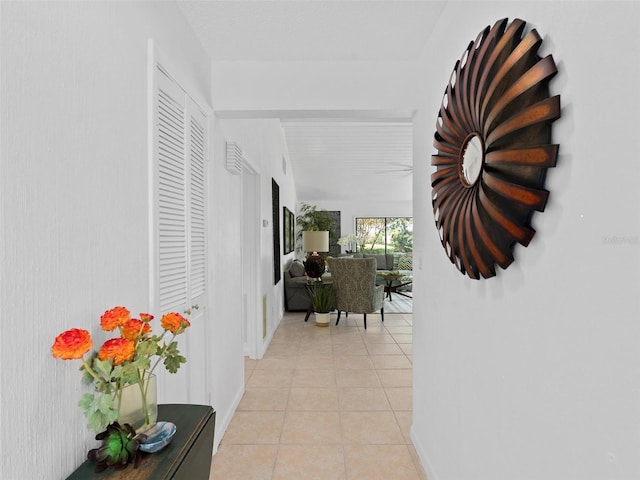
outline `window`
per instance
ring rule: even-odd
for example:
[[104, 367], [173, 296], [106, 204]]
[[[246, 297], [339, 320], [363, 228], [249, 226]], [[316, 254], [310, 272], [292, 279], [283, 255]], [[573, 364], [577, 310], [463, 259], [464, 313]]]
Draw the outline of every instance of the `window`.
[[412, 252], [413, 236], [413, 221], [412, 217], [367, 217], [362, 218], [356, 218], [356, 235], [364, 241], [360, 247], [361, 251], [367, 253], [387, 253]]

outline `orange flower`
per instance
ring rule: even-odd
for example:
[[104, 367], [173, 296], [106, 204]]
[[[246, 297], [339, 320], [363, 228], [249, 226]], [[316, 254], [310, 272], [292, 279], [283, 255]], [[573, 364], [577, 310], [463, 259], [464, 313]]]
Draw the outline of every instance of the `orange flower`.
[[120, 327], [121, 335], [125, 338], [134, 341], [137, 339], [140, 334], [146, 334], [151, 332], [151, 326], [147, 323], [142, 322], [141, 320], [135, 319], [129, 319]]
[[52, 354], [54, 358], [67, 359], [79, 359], [93, 347], [93, 344], [89, 332], [86, 330], [74, 328], [60, 334], [56, 337], [52, 346]]
[[153, 315], [146, 313], [140, 313], [140, 319], [144, 322], [150, 322], [154, 317]]
[[190, 322], [177, 312], [173, 312], [164, 314], [161, 320], [161, 327], [175, 334], [184, 329], [190, 326]]
[[106, 341], [102, 346], [98, 354], [98, 358], [103, 361], [109, 359], [113, 359], [113, 365], [116, 366], [121, 364], [133, 358], [135, 350], [135, 343], [131, 340], [124, 338], [115, 338]]
[[130, 319], [130, 311], [124, 307], [118, 306], [110, 310], [107, 310], [101, 317], [101, 326], [103, 330], [107, 331], [111, 331], [120, 326]]

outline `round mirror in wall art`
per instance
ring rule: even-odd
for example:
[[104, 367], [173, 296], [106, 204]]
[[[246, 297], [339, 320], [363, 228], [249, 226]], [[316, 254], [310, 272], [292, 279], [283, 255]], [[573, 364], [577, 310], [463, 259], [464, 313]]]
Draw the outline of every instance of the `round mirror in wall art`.
[[516, 242], [526, 247], [534, 235], [531, 220], [534, 211], [543, 211], [549, 194], [544, 188], [547, 169], [556, 165], [558, 145], [551, 143], [551, 124], [560, 117], [560, 95], [550, 96], [548, 84], [558, 71], [551, 55], [541, 58], [537, 53], [543, 41], [535, 29], [526, 32], [526, 22], [515, 18], [510, 24], [506, 18], [486, 27], [468, 46], [454, 68], [446, 88], [437, 119], [433, 145], [437, 150], [430, 163], [437, 168], [431, 177], [433, 211], [436, 227], [447, 256], [460, 272], [473, 279], [488, 278], [496, 275], [496, 264], [505, 270], [514, 260], [512, 252]]
[[479, 177], [484, 159], [484, 149], [480, 135], [476, 133], [471, 133], [463, 143], [460, 153], [459, 164], [460, 165], [461, 179], [464, 186], [471, 187], [474, 185]]

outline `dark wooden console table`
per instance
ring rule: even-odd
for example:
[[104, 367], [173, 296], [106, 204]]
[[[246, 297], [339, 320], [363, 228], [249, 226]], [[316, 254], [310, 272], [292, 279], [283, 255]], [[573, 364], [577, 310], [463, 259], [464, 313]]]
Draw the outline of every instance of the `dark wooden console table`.
[[122, 470], [108, 469], [99, 473], [94, 473], [95, 463], [87, 460], [66, 480], [95, 479], [122, 480], [150, 480], [163, 479], [208, 480], [211, 466], [215, 423], [215, 412], [211, 406], [179, 404], [158, 405], [158, 421], [170, 421], [177, 426], [176, 432], [171, 442], [160, 452], [150, 454], [142, 452], [142, 458], [137, 468], [131, 465]]

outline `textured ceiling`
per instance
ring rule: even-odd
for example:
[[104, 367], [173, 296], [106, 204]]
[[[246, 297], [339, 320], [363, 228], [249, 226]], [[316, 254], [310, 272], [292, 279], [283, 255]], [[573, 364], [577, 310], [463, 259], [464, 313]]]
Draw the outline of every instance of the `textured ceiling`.
[[[446, 2], [426, 0], [393, 0], [379, 1], [357, 0], [309, 0], [261, 1], [178, 0], [179, 7], [214, 62], [348, 62], [359, 61], [392, 62], [416, 60], [421, 53]], [[347, 201], [355, 197], [377, 199], [383, 201], [411, 200], [412, 196], [412, 127], [405, 114], [401, 120], [394, 116], [369, 118], [361, 112], [352, 116], [359, 121], [349, 120], [349, 115], [330, 120], [326, 111], [322, 119], [296, 119], [285, 113], [281, 118], [299, 198], [305, 201], [329, 199]]]
[[284, 121], [283, 126], [299, 196], [308, 201], [328, 199], [348, 200], [354, 197], [396, 200], [412, 200], [412, 124], [408, 122], [342, 122]]

